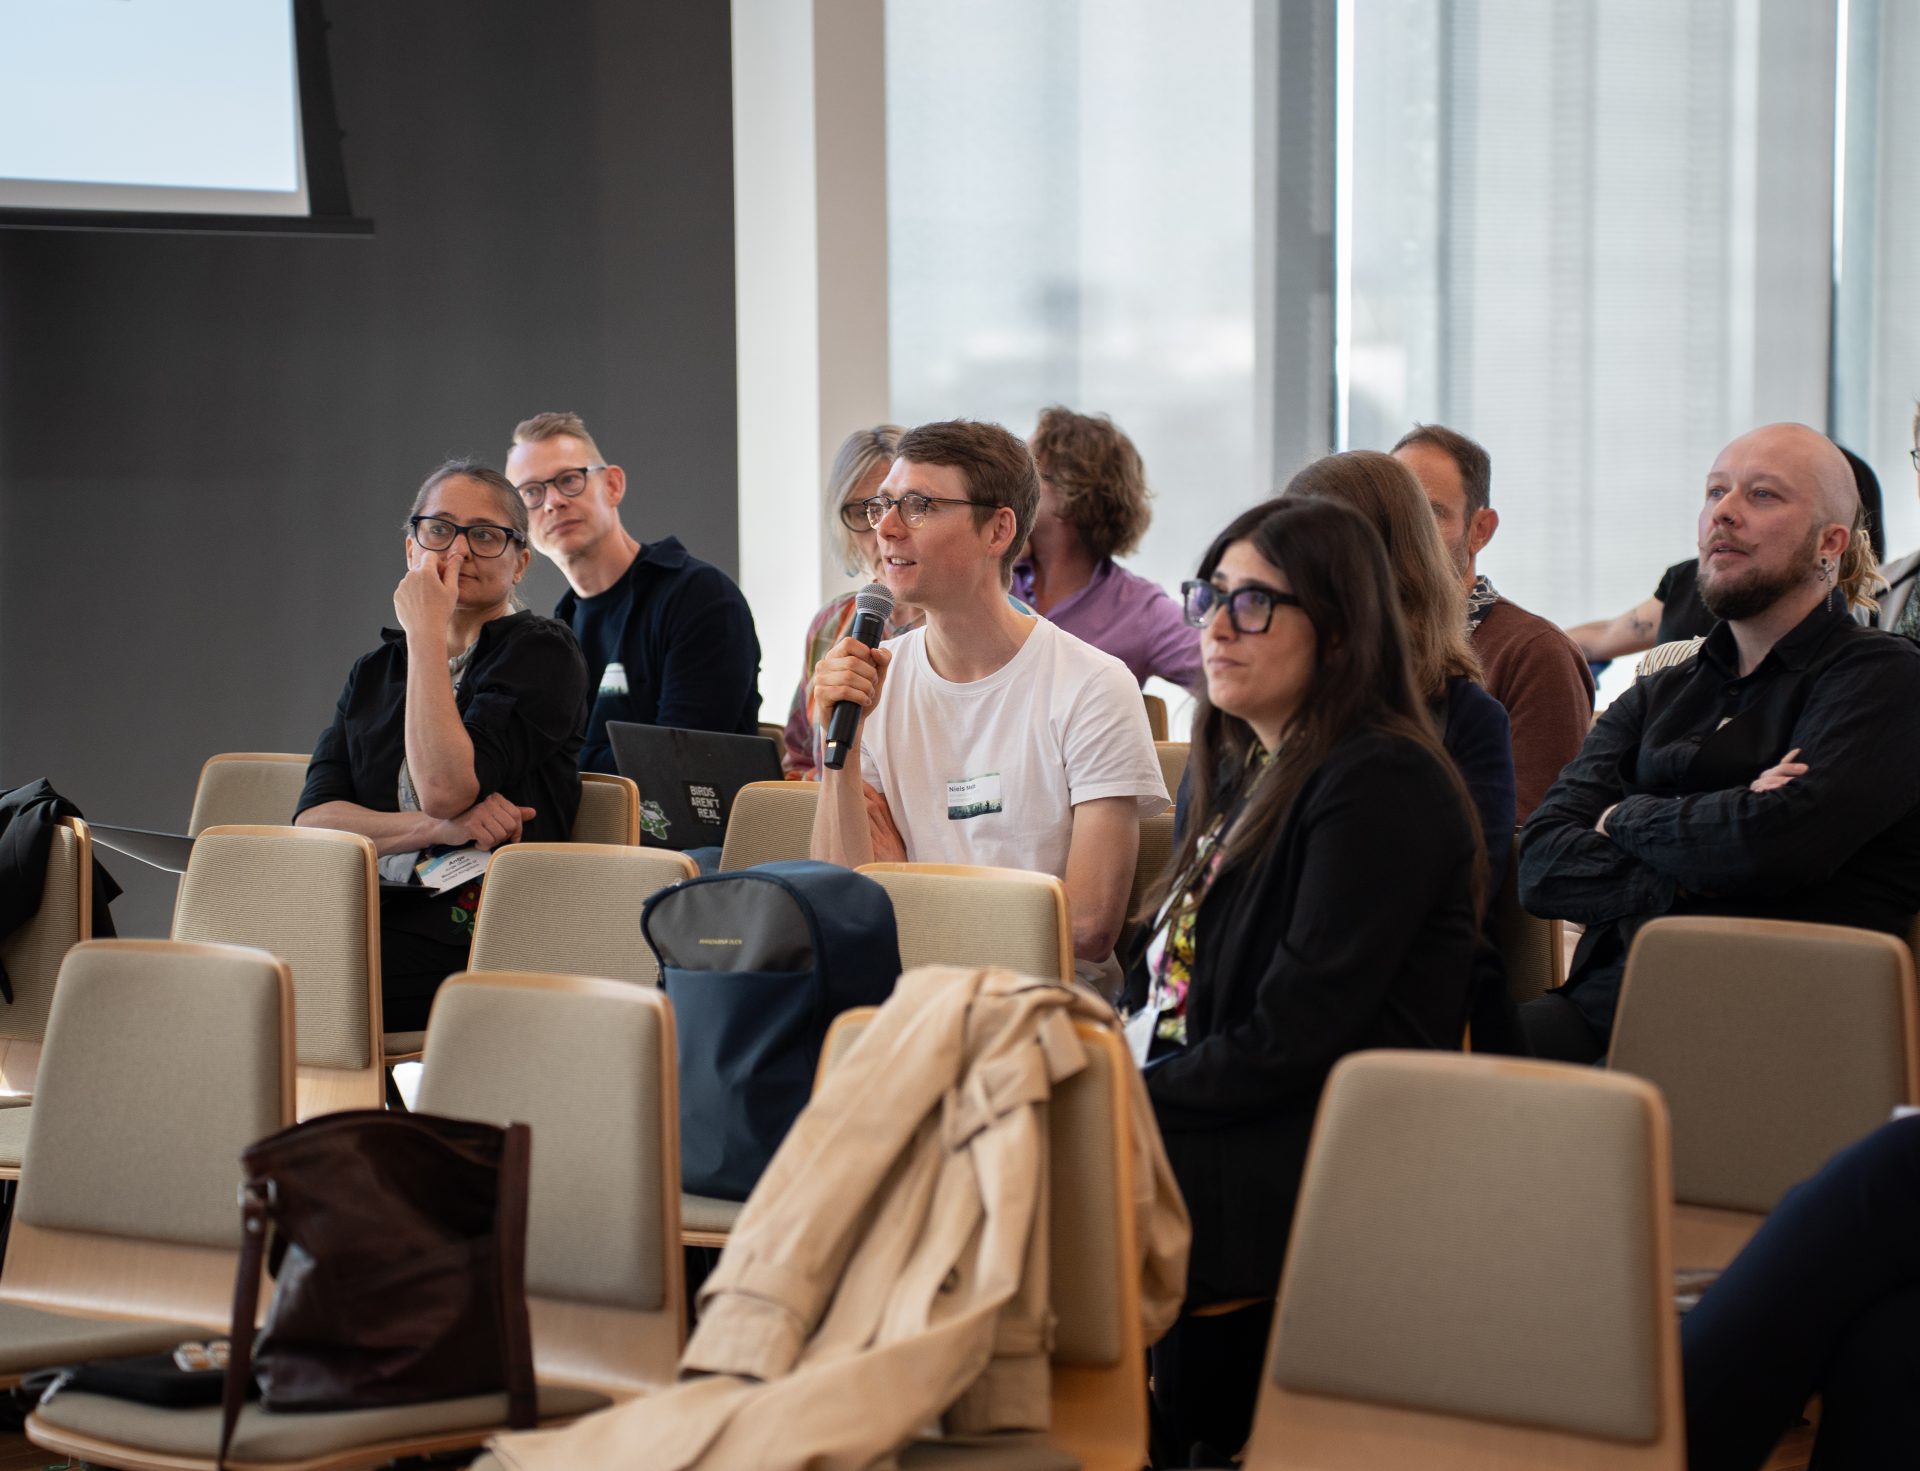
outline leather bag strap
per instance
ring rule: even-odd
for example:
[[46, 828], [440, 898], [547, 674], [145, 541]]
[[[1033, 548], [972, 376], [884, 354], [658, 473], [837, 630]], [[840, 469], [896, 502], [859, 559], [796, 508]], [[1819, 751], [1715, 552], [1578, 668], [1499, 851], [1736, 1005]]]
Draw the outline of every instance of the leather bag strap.
[[229, 1332], [229, 1356], [223, 1389], [222, 1422], [215, 1471], [225, 1471], [226, 1456], [245, 1398], [250, 1373], [260, 1284], [269, 1220], [270, 1182], [249, 1181], [243, 1185], [241, 1195], [243, 1237], [235, 1284], [233, 1309]]
[[534, 1429], [538, 1414], [525, 1275], [530, 1174], [531, 1129], [525, 1124], [513, 1124], [507, 1128], [499, 1173], [499, 1198], [496, 1216], [496, 1257], [498, 1264], [502, 1346], [510, 1428], [518, 1430]]

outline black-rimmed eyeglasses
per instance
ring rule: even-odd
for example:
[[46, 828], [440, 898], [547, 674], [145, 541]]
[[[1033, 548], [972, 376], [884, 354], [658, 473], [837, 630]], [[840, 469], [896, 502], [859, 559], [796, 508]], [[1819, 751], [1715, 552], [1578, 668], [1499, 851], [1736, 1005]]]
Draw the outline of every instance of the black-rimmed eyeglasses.
[[1186, 624], [1202, 628], [1220, 606], [1226, 606], [1232, 629], [1241, 634], [1252, 635], [1264, 633], [1269, 629], [1275, 608], [1282, 605], [1302, 607], [1301, 599], [1293, 594], [1256, 584], [1246, 584], [1229, 592], [1203, 580], [1186, 580], [1181, 585], [1182, 610]]
[[546, 500], [548, 487], [556, 489], [566, 498], [576, 498], [585, 490], [590, 473], [608, 468], [603, 463], [563, 469], [548, 479], [528, 481], [516, 487], [529, 508], [539, 507]]
[[458, 537], [465, 536], [471, 555], [481, 559], [492, 559], [503, 555], [512, 544], [524, 542], [521, 534], [516, 530], [482, 522], [464, 525], [436, 517], [417, 515], [408, 518], [415, 542], [428, 551], [441, 552], [450, 549]]
[[917, 528], [923, 525], [929, 510], [934, 505], [982, 505], [971, 500], [927, 496], [914, 491], [898, 498], [881, 495], [863, 501], [844, 503], [840, 509], [841, 520], [850, 530], [859, 531], [878, 528], [888, 512], [897, 507], [902, 519], [909, 528]]

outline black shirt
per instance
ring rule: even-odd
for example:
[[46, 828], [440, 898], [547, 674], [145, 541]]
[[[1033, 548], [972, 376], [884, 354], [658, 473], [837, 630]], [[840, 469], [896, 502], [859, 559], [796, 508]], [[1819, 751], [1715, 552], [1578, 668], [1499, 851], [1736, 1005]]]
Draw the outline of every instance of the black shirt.
[[750, 611], [740, 590], [724, 572], [689, 555], [677, 539], [669, 537], [643, 547], [622, 577], [603, 593], [583, 598], [569, 591], [560, 600], [553, 615], [571, 627], [586, 658], [590, 691], [595, 691], [580, 763], [582, 769], [612, 773], [616, 770], [605, 728], [608, 720], [741, 734], [756, 734], [760, 701], [757, 686], [760, 652]]
[[[522, 830], [525, 841], [568, 841], [579, 802], [578, 756], [586, 713], [586, 671], [578, 645], [565, 625], [525, 610], [486, 622], [456, 692], [456, 704], [472, 743], [480, 798], [497, 792], [537, 813]], [[296, 813], [335, 799], [385, 813], [398, 810], [398, 769], [405, 752], [404, 711], [408, 666], [404, 634], [383, 628], [381, 646], [356, 661], [340, 697], [333, 722], [316, 744]], [[446, 678], [443, 665], [431, 673]]]
[[[1640, 679], [1611, 704], [1526, 826], [1520, 840], [1520, 897], [1527, 910], [1586, 924], [1565, 991], [1602, 1037], [1609, 1035], [1628, 946], [1641, 923], [1664, 914], [1722, 914], [1850, 925], [1904, 936], [1920, 899], [1920, 647], [1892, 635], [1862, 628], [1845, 611], [1822, 606], [1779, 641], [1751, 674], [1741, 679], [1732, 630], [1717, 625], [1694, 660]], [[1748, 784], [1797, 746], [1810, 769], [1783, 789], [1756, 795]], [[1611, 806], [1606, 836], [1593, 831], [1596, 820]]]
[[1666, 569], [1653, 595], [1663, 604], [1655, 644], [1661, 644], [1700, 637], [1709, 633], [1718, 621], [1700, 598], [1697, 585], [1698, 571], [1697, 558], [1689, 558]]

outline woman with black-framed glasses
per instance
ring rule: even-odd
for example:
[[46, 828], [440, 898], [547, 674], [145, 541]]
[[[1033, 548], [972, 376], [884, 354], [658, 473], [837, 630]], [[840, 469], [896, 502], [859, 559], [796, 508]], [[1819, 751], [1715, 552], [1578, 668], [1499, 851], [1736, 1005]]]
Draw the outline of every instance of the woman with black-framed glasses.
[[1466, 1016], [1485, 861], [1471, 802], [1414, 686], [1412, 657], [1381, 538], [1359, 513], [1325, 500], [1283, 499], [1248, 510], [1216, 539], [1182, 597], [1186, 617], [1201, 628], [1202, 673], [1174, 855], [1146, 909], [1146, 936], [1129, 979], [1129, 1030], [1193, 1227], [1184, 1314], [1153, 1351], [1154, 1465], [1227, 1465], [1246, 1437], [1310, 1129], [1326, 1077], [1341, 1056], [1368, 1047], [1458, 1048]]
[[577, 762], [587, 713], [585, 661], [567, 625], [515, 607], [514, 589], [528, 566], [527, 512], [520, 495], [499, 471], [458, 459], [438, 467], [422, 484], [406, 524], [407, 570], [393, 596], [399, 630], [385, 629], [381, 646], [357, 661], [311, 760], [295, 823], [357, 832], [373, 840], [381, 859], [383, 1019], [388, 1030], [422, 1030], [439, 980], [465, 965], [484, 866], [499, 845], [516, 840], [565, 841], [580, 801]]

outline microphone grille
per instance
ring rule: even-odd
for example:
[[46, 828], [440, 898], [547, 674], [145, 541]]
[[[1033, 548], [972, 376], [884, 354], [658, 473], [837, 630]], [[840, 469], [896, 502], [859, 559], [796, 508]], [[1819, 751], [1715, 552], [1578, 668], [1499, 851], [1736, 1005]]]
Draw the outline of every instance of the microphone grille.
[[855, 600], [855, 615], [875, 614], [883, 620], [891, 616], [895, 601], [888, 588], [881, 582], [873, 582], [860, 589]]

